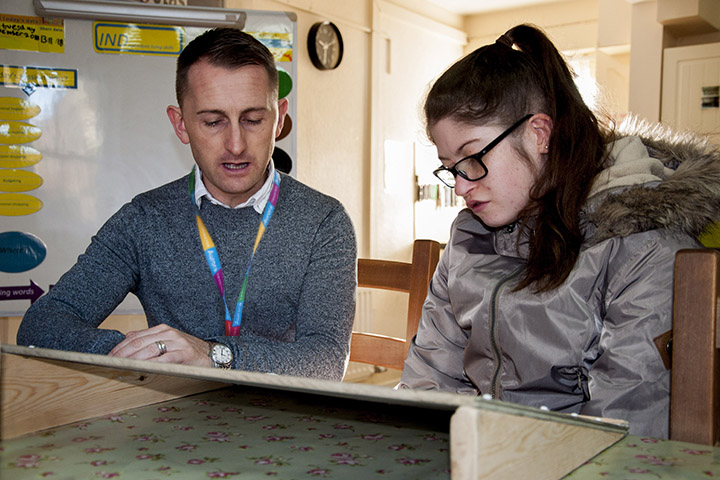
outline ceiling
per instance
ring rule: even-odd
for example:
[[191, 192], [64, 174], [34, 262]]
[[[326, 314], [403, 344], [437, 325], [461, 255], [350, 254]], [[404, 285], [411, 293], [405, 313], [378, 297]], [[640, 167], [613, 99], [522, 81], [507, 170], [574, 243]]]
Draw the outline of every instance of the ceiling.
[[486, 12], [497, 10], [504, 10], [540, 4], [546, 4], [563, 0], [427, 0], [451, 12], [462, 15]]

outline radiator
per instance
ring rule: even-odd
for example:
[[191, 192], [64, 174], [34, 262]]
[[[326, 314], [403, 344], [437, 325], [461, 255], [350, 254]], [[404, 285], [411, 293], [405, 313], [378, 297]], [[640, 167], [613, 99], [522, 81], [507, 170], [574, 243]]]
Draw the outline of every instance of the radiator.
[[[354, 331], [370, 332], [373, 326], [372, 303], [372, 290], [359, 288], [357, 294], [355, 319], [353, 326]], [[343, 381], [350, 382], [360, 382], [370, 377], [376, 371], [373, 365], [351, 362], [350, 361]]]

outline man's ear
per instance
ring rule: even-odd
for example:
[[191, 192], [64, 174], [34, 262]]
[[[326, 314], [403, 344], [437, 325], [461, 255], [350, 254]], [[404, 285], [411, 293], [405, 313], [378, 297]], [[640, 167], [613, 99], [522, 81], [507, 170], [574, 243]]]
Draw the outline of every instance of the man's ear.
[[540, 154], [544, 154], [548, 153], [549, 145], [553, 127], [553, 121], [547, 114], [539, 113], [530, 118], [529, 122], [531, 129], [535, 136], [534, 142], [537, 148], [537, 152]]
[[171, 105], [167, 107], [166, 112], [169, 119], [177, 136], [181, 142], [188, 145], [190, 140], [185, 127], [182, 113], [181, 108], [176, 106]]
[[278, 101], [278, 124], [276, 129], [275, 138], [279, 137], [282, 131], [286, 115], [289, 107], [289, 103], [286, 97]]

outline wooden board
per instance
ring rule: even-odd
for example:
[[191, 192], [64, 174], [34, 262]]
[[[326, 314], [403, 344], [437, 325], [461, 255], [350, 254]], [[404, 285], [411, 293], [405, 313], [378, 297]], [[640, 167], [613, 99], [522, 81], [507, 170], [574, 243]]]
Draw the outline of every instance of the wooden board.
[[119, 358], [100, 355], [1, 344], [0, 377], [0, 439], [8, 439], [31, 432], [118, 412], [123, 410], [236, 384], [294, 392], [300, 392], [370, 401], [414, 405], [423, 405], [452, 411], [462, 403], [471, 402], [472, 398], [440, 392], [396, 391], [386, 387], [345, 383], [261, 373], [188, 366]]
[[222, 383], [119, 369], [111, 369], [99, 366], [68, 363], [56, 360], [28, 358], [15, 355], [3, 354], [0, 366], [3, 387], [0, 393], [0, 439], [7, 439], [28, 433], [135, 407], [155, 403], [226, 386]]
[[481, 406], [460, 406], [451, 418], [451, 468], [453, 480], [512, 478], [531, 478], [535, 480], [549, 480], [561, 478], [590, 459], [626, 436], [626, 432], [612, 425], [595, 421], [596, 425], [588, 424], [586, 418], [556, 414], [549, 416], [535, 409], [514, 408], [510, 410], [488, 404]]

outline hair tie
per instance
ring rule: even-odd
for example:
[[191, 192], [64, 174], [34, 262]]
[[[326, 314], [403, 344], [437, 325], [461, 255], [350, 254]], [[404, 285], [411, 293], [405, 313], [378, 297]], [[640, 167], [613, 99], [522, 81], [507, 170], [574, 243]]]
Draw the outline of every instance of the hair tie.
[[505, 34], [502, 34], [496, 41], [496, 43], [502, 44], [510, 48], [514, 48], [513, 47], [514, 42]]

